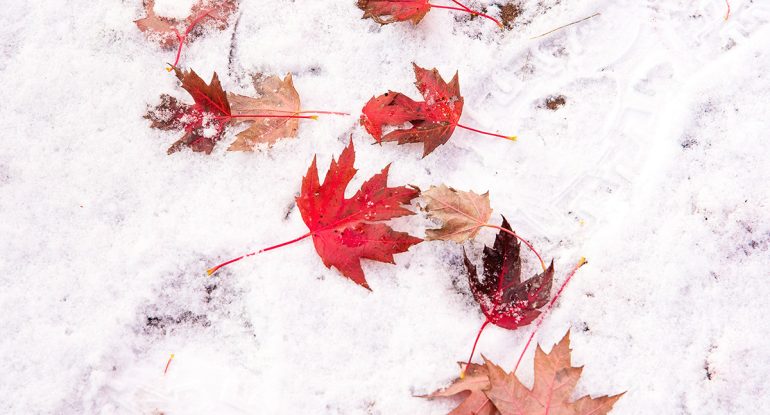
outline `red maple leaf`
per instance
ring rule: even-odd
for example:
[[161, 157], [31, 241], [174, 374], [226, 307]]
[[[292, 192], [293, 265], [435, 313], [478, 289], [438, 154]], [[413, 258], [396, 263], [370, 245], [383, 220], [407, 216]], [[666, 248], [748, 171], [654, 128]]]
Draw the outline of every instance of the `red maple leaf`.
[[229, 103], [216, 73], [213, 74], [211, 82], [208, 84], [192, 70], [182, 71], [175, 67], [174, 71], [182, 86], [192, 97], [194, 101], [193, 105], [181, 103], [176, 99], [167, 95], [161, 96], [161, 103], [145, 116], [152, 121], [152, 127], [166, 130], [183, 128], [186, 134], [174, 144], [167, 150], [170, 155], [186, 146], [197, 152], [211, 153], [214, 145], [224, 137], [226, 123], [231, 115]]
[[[415, 101], [401, 93], [390, 91], [384, 94], [370, 99], [363, 108], [360, 122], [379, 144], [384, 141], [395, 141], [399, 144], [423, 142], [423, 158], [429, 154], [439, 146], [447, 142], [454, 132], [456, 126], [483, 134], [514, 140], [516, 137], [489, 133], [459, 124], [464, 102], [460, 93], [458, 76], [457, 72], [448, 84], [436, 69], [428, 70], [413, 64], [416, 80], [415, 84], [425, 100], [421, 102]], [[387, 126], [398, 128], [383, 135], [383, 128]], [[407, 122], [412, 126], [401, 128]]]
[[358, 0], [357, 5], [364, 13], [363, 19], [370, 18], [383, 25], [389, 24], [394, 22], [411, 20], [413, 24], [418, 24], [432, 8], [461, 11], [485, 18], [494, 22], [498, 27], [503, 28], [503, 26], [497, 19], [482, 13], [473, 10], [456, 0], [452, 0], [458, 7], [432, 4], [427, 0]]
[[427, 0], [358, 0], [357, 6], [364, 11], [363, 19], [370, 18], [383, 25], [399, 21], [411, 20], [414, 24], [418, 24], [425, 16], [431, 7]]
[[[413, 64], [416, 78], [415, 84], [426, 101], [417, 102], [400, 93], [391, 91], [369, 100], [362, 110], [361, 123], [377, 142], [396, 141], [400, 144], [422, 142], [424, 146], [424, 157], [449, 140], [461, 116], [464, 102], [459, 90], [458, 74], [456, 73], [450, 82], [446, 83], [436, 69], [428, 70]], [[406, 122], [411, 123], [411, 128], [394, 130], [382, 136], [382, 126], [400, 126]]]
[[210, 269], [207, 273], [212, 274], [221, 267], [244, 258], [274, 249], [311, 237], [317, 252], [327, 267], [335, 267], [346, 277], [369, 290], [360, 260], [367, 259], [394, 264], [393, 254], [403, 252], [423, 240], [402, 232], [395, 231], [382, 222], [393, 218], [415, 214], [403, 206], [409, 203], [420, 194], [417, 190], [403, 186], [387, 187], [388, 166], [365, 182], [352, 198], [346, 199], [344, 195], [347, 187], [356, 172], [354, 168], [355, 152], [352, 140], [337, 160], [333, 160], [322, 184], [319, 181], [317, 165], [315, 157], [303, 180], [300, 195], [296, 200], [300, 213], [310, 232], [294, 240], [239, 257]]

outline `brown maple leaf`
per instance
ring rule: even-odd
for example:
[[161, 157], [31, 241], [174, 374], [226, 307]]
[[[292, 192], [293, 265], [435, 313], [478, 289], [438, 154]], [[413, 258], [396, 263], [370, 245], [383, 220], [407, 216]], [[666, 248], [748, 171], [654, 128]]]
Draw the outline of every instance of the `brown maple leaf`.
[[283, 138], [296, 137], [299, 126], [299, 118], [249, 118], [248, 114], [259, 114], [292, 115], [300, 112], [300, 97], [293, 84], [291, 73], [282, 80], [276, 76], [263, 77], [253, 76], [252, 81], [259, 98], [255, 98], [229, 93], [228, 97], [231, 107], [232, 117], [241, 122], [252, 122], [251, 126], [238, 134], [236, 140], [229, 146], [228, 151], [253, 151], [256, 144], [263, 143], [270, 145]]
[[485, 393], [502, 415], [600, 415], [607, 414], [616, 402], [623, 394], [593, 398], [584, 396], [573, 402], [569, 401], [582, 372], [582, 367], [572, 367], [569, 332], [546, 354], [538, 344], [534, 361], [534, 384], [532, 390], [523, 385], [513, 373], [507, 373], [497, 365], [484, 358], [489, 377], [490, 387]]
[[448, 415], [606, 415], [625, 392], [616, 395], [593, 398], [586, 396], [570, 403], [570, 397], [581, 375], [582, 367], [572, 367], [569, 334], [569, 330], [560, 342], [547, 355], [538, 344], [534, 362], [535, 379], [533, 388], [529, 389], [520, 382], [514, 373], [506, 373], [503, 369], [484, 357], [485, 365], [471, 364], [465, 368], [465, 376], [454, 380], [450, 386], [423, 397], [429, 398], [448, 397], [469, 392], [466, 399]]
[[[450, 412], [448, 415], [495, 415], [499, 413], [484, 392], [490, 385], [488, 374], [488, 370], [486, 366], [477, 364], [471, 364], [465, 367], [464, 376], [456, 379], [447, 387], [422, 397], [430, 399], [440, 397], [449, 397], [457, 395], [463, 395], [465, 397], [461, 404]], [[466, 365], [463, 363], [459, 363], [461, 367]]]
[[431, 216], [442, 221], [442, 226], [437, 229], [427, 229], [426, 234], [428, 240], [446, 240], [460, 242], [473, 238], [489, 219], [492, 213], [488, 192], [480, 195], [470, 191], [459, 191], [442, 184], [438, 186], [433, 186], [421, 194], [427, 199], [426, 212]]
[[200, 31], [190, 31], [196, 23], [206, 17], [209, 23], [220, 30], [226, 29], [230, 15], [237, 9], [237, 0], [200, 0], [193, 5], [189, 15], [184, 19], [171, 18], [157, 15], [154, 10], [155, 0], [144, 0], [144, 6], [146, 17], [136, 20], [137, 27], [143, 32], [157, 38], [161, 46], [165, 49], [172, 49], [183, 39], [200, 36]]

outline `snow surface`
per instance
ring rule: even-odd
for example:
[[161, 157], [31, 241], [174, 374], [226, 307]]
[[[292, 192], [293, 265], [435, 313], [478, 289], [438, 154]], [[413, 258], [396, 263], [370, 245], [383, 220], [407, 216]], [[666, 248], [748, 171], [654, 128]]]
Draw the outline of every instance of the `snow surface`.
[[[350, 190], [391, 161], [391, 184], [447, 184], [462, 190], [490, 191], [493, 207], [557, 264], [557, 285], [581, 255], [589, 258], [535, 336], [547, 349], [572, 327], [573, 362], [586, 366], [576, 395], [628, 393], [615, 406], [614, 414], [757, 414], [770, 407], [770, 302], [770, 185], [767, 102], [770, 97], [770, 4], [765, 1], [731, 0], [732, 15], [725, 21], [725, 1], [525, 0], [514, 30], [502, 33], [487, 21], [433, 9], [419, 26], [398, 24], [382, 27], [361, 17], [353, 1], [243, 0], [229, 30], [208, 33], [185, 49], [181, 62], [207, 78], [216, 70], [226, 90], [249, 94], [248, 73], [293, 74], [305, 108], [358, 113], [368, 98], [392, 88], [417, 98], [410, 62], [437, 68], [447, 78], [457, 69], [466, 103], [463, 123], [521, 137], [516, 143], [457, 130], [449, 143], [422, 160], [420, 146], [373, 146], [354, 115], [302, 122], [299, 137], [250, 154], [228, 153], [223, 142], [210, 157], [185, 151], [167, 157], [165, 150], [179, 134], [153, 130], [142, 116], [163, 92], [188, 100], [164, 66], [174, 55], [145, 40], [132, 21], [143, 16], [140, 0], [5, 3], [0, 20], [0, 118], [3, 128], [0, 150], [0, 277], [3, 318], [0, 324], [0, 414], [445, 414], [455, 402], [413, 397], [445, 385], [458, 374], [456, 361], [465, 359], [483, 317], [469, 293], [459, 245], [425, 242], [396, 257], [397, 265], [365, 262], [371, 294], [324, 267], [309, 240], [236, 264], [210, 279], [203, 270], [225, 259], [302, 235], [306, 229], [292, 201], [313, 155], [318, 154], [322, 174], [353, 134], [359, 172]], [[478, 350], [510, 370], [532, 328], [509, 332], [492, 326], [482, 337]], [[396, 221], [396, 227], [420, 235], [431, 222], [420, 216]], [[158, 0], [158, 10], [184, 14], [190, 0]], [[535, 40], [529, 38], [596, 12], [602, 15]], [[465, 248], [475, 253], [495, 238], [489, 229]], [[567, 104], [555, 111], [543, 108], [545, 98], [563, 94]], [[499, 14], [494, 0], [477, 0], [469, 4]], [[531, 381], [532, 348], [518, 373]], [[176, 354], [165, 377], [162, 372], [171, 353]]]

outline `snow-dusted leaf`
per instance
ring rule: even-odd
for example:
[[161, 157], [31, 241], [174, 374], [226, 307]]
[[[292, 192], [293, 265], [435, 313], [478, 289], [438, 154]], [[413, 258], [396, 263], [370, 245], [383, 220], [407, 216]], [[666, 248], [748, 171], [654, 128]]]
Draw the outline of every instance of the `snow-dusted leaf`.
[[[543, 272], [521, 283], [521, 271], [520, 244], [514, 236], [507, 232], [501, 230], [496, 237], [493, 247], [485, 247], [483, 252], [484, 274], [483, 280], [478, 278], [476, 267], [464, 253], [464, 260], [468, 273], [469, 283], [474, 297], [479, 304], [488, 321], [498, 326], [512, 330], [529, 324], [540, 315], [539, 309], [546, 304], [550, 296], [554, 271], [553, 263]], [[511, 231], [511, 227], [503, 217], [502, 228]]]
[[[237, 9], [237, 0], [200, 0], [193, 5], [188, 16], [182, 19], [160, 16], [155, 13], [155, 0], [144, 0], [144, 7], [147, 16], [135, 21], [138, 28], [151, 37], [156, 38], [162, 47], [166, 49], [172, 49], [180, 42], [180, 37], [195, 20], [200, 19], [220, 30], [226, 29], [230, 15]], [[198, 31], [193, 31], [187, 36], [187, 40], [198, 35]]]
[[459, 191], [442, 184], [438, 186], [432, 186], [421, 194], [427, 203], [425, 209], [429, 216], [439, 220], [443, 223], [440, 228], [426, 230], [427, 240], [446, 240], [460, 242], [473, 238], [479, 230], [490, 218], [492, 211], [490, 204], [488, 192], [480, 195], [470, 191]]

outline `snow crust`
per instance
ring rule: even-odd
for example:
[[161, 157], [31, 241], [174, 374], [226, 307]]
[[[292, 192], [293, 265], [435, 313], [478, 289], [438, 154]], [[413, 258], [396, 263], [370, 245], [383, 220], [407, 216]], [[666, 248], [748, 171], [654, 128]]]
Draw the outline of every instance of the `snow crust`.
[[[250, 154], [227, 153], [222, 142], [210, 157], [185, 151], [167, 157], [165, 150], [179, 135], [150, 129], [143, 113], [164, 92], [189, 100], [163, 65], [174, 57], [146, 40], [132, 21], [142, 17], [142, 1], [104, 2], [72, 0], [64, 8], [49, 2], [9, 2], [0, 16], [0, 119], [4, 125], [0, 150], [0, 290], [3, 318], [0, 327], [0, 413], [22, 414], [445, 414], [455, 403], [414, 397], [445, 385], [458, 374], [456, 362], [466, 358], [483, 317], [468, 290], [460, 245], [425, 242], [396, 257], [397, 266], [366, 261], [364, 268], [373, 291], [369, 293], [324, 267], [308, 240], [235, 264], [210, 279], [203, 270], [226, 259], [302, 235], [307, 231], [292, 200], [315, 153], [322, 173], [353, 135], [359, 171], [349, 190], [392, 161], [390, 184], [446, 184], [462, 190], [490, 191], [496, 217], [502, 214], [556, 264], [558, 285], [581, 256], [589, 258], [535, 336], [547, 349], [571, 327], [574, 363], [586, 366], [576, 395], [628, 393], [616, 404], [614, 414], [757, 414], [770, 407], [770, 302], [770, 185], [767, 103], [770, 93], [770, 4], [761, 1], [731, 0], [732, 15], [726, 22], [724, 1], [525, 0], [513, 31], [500, 32], [491, 22], [434, 9], [418, 27], [407, 23], [382, 27], [361, 17], [353, 1], [242, 0], [229, 30], [208, 33], [184, 49], [182, 63], [208, 80], [215, 70], [227, 91], [252, 94], [248, 73], [292, 74], [306, 109], [347, 111], [355, 115], [301, 122], [299, 137]], [[374, 145], [356, 119], [366, 99], [391, 89], [418, 98], [410, 62], [439, 70], [447, 80], [458, 69], [465, 105], [462, 123], [520, 137], [516, 143], [457, 130], [449, 142], [423, 160], [420, 146]], [[492, 327], [482, 337], [478, 350], [510, 371], [532, 327], [512, 332]], [[395, 227], [420, 236], [430, 221], [417, 217], [395, 221]], [[184, 15], [190, 0], [157, 0], [158, 12]], [[596, 12], [602, 15], [535, 40], [530, 38]], [[465, 248], [475, 253], [495, 238], [489, 229]], [[554, 111], [544, 107], [546, 98], [562, 94], [567, 104]], [[468, 4], [498, 15], [497, 1], [478, 0]], [[531, 382], [533, 347], [518, 372]], [[176, 355], [164, 377], [163, 370], [170, 355]], [[529, 257], [528, 276], [537, 269]]]

